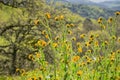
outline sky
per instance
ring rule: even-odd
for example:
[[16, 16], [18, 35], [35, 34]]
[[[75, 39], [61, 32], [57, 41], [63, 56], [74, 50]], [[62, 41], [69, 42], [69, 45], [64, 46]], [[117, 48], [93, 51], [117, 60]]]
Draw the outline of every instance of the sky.
[[[112, 0], [91, 0], [89, 1], [99, 2], [110, 1], [114, 1]], [[118, 1], [119, 1], [120, 0], [118, 0]]]

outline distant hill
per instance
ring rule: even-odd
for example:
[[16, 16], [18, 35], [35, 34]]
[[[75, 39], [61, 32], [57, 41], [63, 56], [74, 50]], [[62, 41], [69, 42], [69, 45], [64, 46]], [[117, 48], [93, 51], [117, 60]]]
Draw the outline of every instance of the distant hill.
[[113, 10], [120, 10], [120, 1], [116, 0], [112, 1], [107, 1], [99, 3], [100, 5], [104, 5], [105, 7], [110, 9]]
[[71, 11], [80, 15], [84, 17], [92, 18], [96, 19], [100, 17], [100, 16], [105, 18], [109, 18], [108, 17], [113, 15], [114, 11], [112, 10], [107, 9], [98, 7], [99, 6], [93, 6], [81, 4], [70, 4], [72, 5], [68, 7]]
[[[120, 9], [119, 6], [114, 6], [114, 10], [113, 7], [111, 9], [108, 5], [107, 7], [107, 3], [109, 5], [108, 3], [110, 3], [110, 1], [109, 2], [105, 1], [107, 2], [95, 3], [89, 0], [54, 0], [54, 2], [61, 2], [66, 5], [61, 6], [61, 7], [65, 7], [69, 9], [74, 13], [76, 13], [84, 17], [96, 19], [100, 17], [100, 16], [105, 18], [109, 18], [107, 17], [112, 16], [117, 9]], [[118, 4], [114, 2], [116, 1], [113, 1], [114, 5], [115, 4]], [[52, 0], [47, 0], [49, 2]], [[112, 1], [111, 3], [112, 5]], [[65, 4], [67, 3], [67, 5]]]
[[70, 2], [74, 4], [74, 3], [81, 4], [95, 4], [95, 3], [89, 0], [66, 0], [66, 1]]
[[93, 2], [89, 0], [61, 0], [63, 1], [67, 1], [73, 4], [77, 4], [75, 3], [80, 4], [85, 4], [95, 6], [99, 6], [99, 7], [113, 10], [120, 10], [120, 0], [114, 0], [106, 1], [98, 3]]
[[[54, 0], [54, 2], [61, 2], [65, 3], [65, 2], [73, 4], [84, 4], [91, 5], [95, 5], [97, 4], [89, 0]], [[45, 0], [49, 2], [52, 0]]]

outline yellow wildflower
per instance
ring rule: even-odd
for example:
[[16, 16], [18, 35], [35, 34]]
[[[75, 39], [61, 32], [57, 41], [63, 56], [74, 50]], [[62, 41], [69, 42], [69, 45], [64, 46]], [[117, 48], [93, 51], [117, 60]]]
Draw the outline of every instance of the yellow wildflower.
[[110, 60], [113, 61], [116, 59], [113, 57], [111, 57]]
[[72, 23], [70, 24], [66, 24], [67, 28], [73, 27], [76, 26]]
[[104, 25], [102, 25], [101, 28], [104, 29], [107, 27]]
[[49, 37], [48, 34], [45, 35], [46, 39], [50, 38]]
[[86, 42], [85, 45], [87, 47], [91, 46], [90, 45], [90, 42]]
[[41, 44], [43, 47], [46, 46], [46, 42], [43, 40], [41, 40]]
[[77, 65], [81, 67], [82, 65], [82, 63], [80, 63]]
[[120, 38], [118, 38], [118, 42], [120, 43]]
[[95, 37], [98, 38], [99, 36], [99, 34], [96, 34]]
[[73, 31], [68, 30], [68, 34], [70, 34], [71, 36], [72, 32]]
[[90, 53], [92, 52], [89, 48], [89, 50], [86, 51]]
[[112, 36], [112, 39], [115, 40], [116, 40], [116, 36]]
[[53, 43], [53, 47], [56, 48], [57, 48], [58, 44], [57, 43]]
[[92, 61], [89, 57], [87, 60], [87, 64], [90, 64], [91, 60]]
[[90, 35], [90, 38], [94, 38], [94, 35]]
[[108, 45], [108, 41], [103, 42], [106, 44], [104, 45]]
[[101, 16], [98, 20], [99, 25], [101, 22], [102, 24], [102, 20]]
[[62, 15], [58, 16], [57, 16], [54, 18], [57, 22], [59, 20], [63, 20], [64, 18], [64, 16]]
[[40, 53], [37, 52], [36, 55], [37, 58], [40, 58], [41, 57]]
[[21, 70], [18, 68], [17, 67], [16, 72], [19, 72]]
[[110, 60], [113, 61], [115, 60], [115, 52], [111, 52]]
[[65, 16], [61, 15], [58, 17], [62, 20], [65, 18], [63, 17]]
[[79, 47], [78, 50], [78, 52], [82, 53], [82, 48]]
[[49, 20], [51, 17], [50, 13], [46, 13], [46, 16]]
[[114, 13], [118, 16], [119, 14], [120, 16], [120, 11], [118, 11]]
[[96, 46], [100, 46], [99, 45], [98, 41], [95, 41], [94, 45]]
[[39, 20], [37, 18], [35, 21], [34, 19], [34, 24], [37, 25], [39, 24]]
[[37, 78], [35, 76], [29, 79], [27, 80], [37, 80]]
[[74, 27], [74, 24], [72, 23], [69, 25], [72, 27]]
[[113, 20], [111, 16], [108, 20], [108, 23], [112, 23]]
[[39, 46], [41, 45], [41, 41], [40, 39], [37, 43], [38, 47]]
[[70, 24], [66, 24], [67, 28], [70, 28]]
[[85, 36], [85, 34], [81, 34], [80, 37], [80, 38], [84, 38]]
[[94, 38], [89, 38], [90, 41], [93, 42]]
[[76, 41], [76, 38], [74, 37], [71, 39], [74, 41]]
[[120, 50], [117, 50], [116, 53], [120, 53]]
[[77, 42], [76, 46], [77, 45], [78, 48], [81, 44], [80, 43], [80, 42]]
[[98, 20], [99, 25], [101, 23], [103, 22], [100, 20]]
[[66, 39], [63, 44], [66, 43], [64, 44], [68, 44], [68, 41]]
[[41, 74], [38, 78], [38, 80], [42, 80], [43, 78], [43, 76]]
[[59, 36], [55, 37], [55, 40], [58, 40], [59, 38]]
[[111, 55], [114, 56], [115, 54], [115, 52], [111, 52]]
[[85, 64], [85, 62], [82, 62], [82, 66], [86, 65]]
[[70, 46], [68, 44], [67, 48], [68, 52], [70, 50]]
[[47, 34], [46, 33], [46, 31], [44, 30], [40, 33], [43, 35]]
[[81, 76], [83, 73], [83, 71], [79, 70], [77, 73], [78, 76]]
[[54, 18], [57, 22], [59, 20], [58, 16]]
[[89, 59], [89, 57], [87, 56], [84, 57], [87, 59]]
[[20, 72], [21, 74], [25, 74], [25, 70], [23, 69], [21, 69]]
[[102, 21], [103, 20], [101, 16], [100, 18], [98, 19]]
[[45, 47], [47, 43], [43, 40], [39, 40], [37, 43], [39, 47], [40, 46]]
[[23, 69], [21, 69], [21, 73], [24, 73], [26, 71]]
[[28, 79], [26, 80], [33, 80], [30, 78]]
[[31, 55], [30, 53], [28, 56], [28, 59], [32, 59], [33, 57], [32, 53]]
[[73, 62], [77, 62], [80, 58], [80, 56], [73, 56], [72, 60]]

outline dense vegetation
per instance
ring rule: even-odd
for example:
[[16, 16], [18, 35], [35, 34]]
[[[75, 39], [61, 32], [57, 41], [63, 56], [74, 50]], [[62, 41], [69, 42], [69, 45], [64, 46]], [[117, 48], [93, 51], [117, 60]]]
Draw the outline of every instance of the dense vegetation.
[[[73, 13], [76, 13], [84, 17], [90, 18], [97, 19], [101, 16], [107, 19], [108, 17], [113, 15], [115, 11], [119, 10], [119, 4], [118, 6], [119, 2], [120, 1], [116, 1], [116, 4], [114, 1], [110, 1], [106, 2], [108, 1], [102, 3], [102, 1], [100, 4], [94, 3], [88, 0], [84, 1], [86, 0], [67, 0], [69, 1], [65, 0], [54, 0], [54, 2], [59, 2], [60, 5], [60, 3], [65, 5], [58, 6], [61, 7], [70, 9]], [[47, 0], [49, 2], [52, 0]]]
[[[95, 18], [99, 17], [99, 8], [94, 11], [94, 8], [87, 6], [79, 5], [65, 6], [64, 4], [51, 2], [46, 4], [45, 0], [28, 0], [24, 1], [20, 0], [15, 0], [12, 2], [7, 2], [1, 1], [0, 6], [0, 44], [0, 80], [57, 80], [112, 80], [120, 80], [119, 64], [120, 66], [120, 28], [119, 24], [120, 20], [120, 12], [117, 12], [106, 21], [106, 17], [101, 17], [97, 20], [82, 17], [75, 13], [71, 12], [70, 8], [76, 8], [74, 9], [79, 12], [78, 7], [83, 8], [87, 11], [88, 10], [92, 10], [87, 13], [94, 13], [96, 14], [89, 17]], [[103, 10], [103, 16], [105, 13]], [[81, 13], [85, 11], [80, 11]], [[107, 15], [107, 10], [106, 13]]]
[[92, 18], [97, 19], [101, 16], [105, 18], [109, 18], [108, 17], [113, 15], [114, 13], [114, 11], [113, 10], [109, 10], [104, 8], [102, 8], [95, 6], [87, 5], [79, 4], [75, 5], [77, 4], [72, 4], [72, 5], [68, 7], [71, 11], [80, 15], [84, 17]]

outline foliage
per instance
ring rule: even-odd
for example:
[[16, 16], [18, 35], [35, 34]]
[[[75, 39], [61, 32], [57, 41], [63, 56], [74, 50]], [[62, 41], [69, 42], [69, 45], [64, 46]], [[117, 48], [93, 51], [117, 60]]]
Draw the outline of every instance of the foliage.
[[[0, 27], [0, 55], [1, 53], [3, 59], [1, 60], [0, 64], [2, 64], [1, 70], [2, 74], [8, 75], [9, 73], [19, 75], [15, 77], [9, 76], [1, 76], [0, 79], [13, 80], [37, 80], [35, 79], [42, 80], [92, 80], [117, 79], [119, 80], [119, 74], [120, 74], [119, 70], [120, 60], [119, 61], [120, 53], [120, 37], [119, 32], [120, 28], [119, 24], [120, 18], [120, 12], [116, 12], [114, 17], [110, 17], [107, 21], [106, 19], [101, 17], [95, 23], [95, 20], [86, 18], [86, 19], [78, 15], [73, 13], [69, 10], [66, 8], [59, 8], [49, 6], [40, 0], [34, 0], [36, 1], [30, 0], [34, 3], [27, 4], [21, 8], [21, 7], [18, 6], [17, 8], [12, 7], [1, 4], [2, 8], [1, 12], [5, 13], [10, 10], [10, 13], [6, 19], [2, 22], [0, 22], [1, 26]], [[1, 19], [5, 19], [2, 16]], [[10, 9], [4, 9], [6, 8], [4, 7], [8, 8]], [[98, 27], [99, 24], [99, 29]]]
[[[54, 35], [53, 32], [48, 24], [49, 22], [49, 18], [48, 20], [47, 18], [45, 23], [41, 22], [41, 24], [43, 24], [46, 29], [46, 32], [43, 32], [43, 34], [46, 38], [47, 39], [41, 39], [37, 41], [35, 45], [37, 46], [38, 52], [35, 54], [30, 54], [29, 57], [32, 61], [37, 62], [39, 65], [39, 67], [35, 70], [31, 72], [21, 72], [21, 70], [22, 69], [17, 69], [16, 71], [21, 73], [21, 76], [19, 79], [29, 80], [34, 80], [38, 79], [43, 80], [68, 80], [81, 80], [86, 79], [90, 80], [107, 79], [112, 79], [116, 80], [117, 79], [119, 80], [119, 73], [120, 75], [119, 69], [120, 61], [119, 63], [120, 51], [120, 40], [119, 36], [116, 36], [116, 29], [118, 26], [117, 27], [116, 22], [115, 20], [120, 17], [118, 15], [116, 19], [116, 17], [113, 17], [111, 22], [104, 20], [106, 19], [100, 18], [97, 20], [102, 22], [98, 24], [100, 24], [101, 30], [97, 31], [89, 31], [89, 33], [87, 34], [80, 34], [79, 37], [83, 41], [78, 40], [78, 38], [74, 36], [70, 38], [67, 36], [70, 35], [67, 31], [72, 29], [75, 26], [72, 26], [72, 25], [68, 27], [64, 21], [63, 17], [59, 17], [59, 21], [58, 22], [62, 24], [61, 29], [62, 32], [60, 36], [59, 33], [57, 36], [53, 38]], [[47, 48], [51, 49], [53, 57], [53, 62], [52, 64], [46, 61], [45, 56], [46, 53], [43, 51]], [[102, 27], [103, 25], [107, 25], [106, 27]], [[48, 35], [50, 36], [46, 37], [46, 35]], [[112, 25], [110, 28], [109, 25]], [[76, 44], [76, 45], [74, 44], [75, 42]]]
[[86, 5], [78, 4], [73, 4], [66, 6], [67, 7], [73, 12], [78, 14], [84, 17], [97, 19], [98, 18], [101, 16], [107, 18], [108, 18], [108, 17], [113, 15], [114, 11], [102, 8], [95, 6]]
[[[34, 25], [34, 21], [37, 16], [33, 17], [33, 15], [37, 14], [37, 6], [40, 5], [45, 4], [40, 2], [42, 1], [39, 0], [38, 2], [34, 1], [35, 2], [27, 5], [26, 5], [22, 8], [16, 8], [8, 6], [5, 6], [1, 3], [0, 2], [1, 7], [1, 11], [3, 14], [3, 16], [1, 16], [1, 19], [3, 19], [3, 23], [1, 20], [0, 25], [1, 23], [0, 30], [0, 36], [1, 40], [5, 40], [3, 43], [5, 44], [3, 46], [3, 44], [0, 45], [0, 54], [5, 56], [8, 57], [9, 60], [1, 61], [2, 66], [1, 72], [3, 73], [10, 74], [14, 74], [17, 67], [28, 67], [27, 63], [31, 64], [28, 59], [27, 57], [28, 53], [34, 52], [36, 51], [32, 45], [32, 42], [33, 44], [35, 40], [39, 39], [39, 37], [34, 36], [39, 28], [38, 26], [37, 28], [35, 23]], [[34, 4], [34, 11], [36, 11], [36, 13], [31, 13], [32, 10], [33, 12], [32, 4]], [[7, 42], [7, 44], [6, 44], [4, 42]], [[43, 7], [41, 6], [42, 7], [38, 9], [40, 9]], [[39, 35], [40, 33], [36, 34]], [[6, 70], [6, 71], [3, 70], [7, 69]], [[25, 7], [28, 6], [27, 8]], [[41, 16], [43, 15], [38, 15]]]

